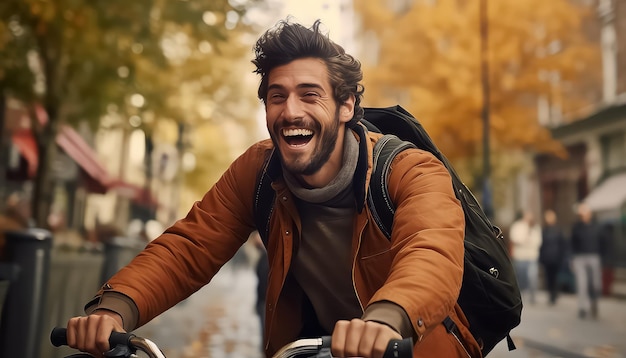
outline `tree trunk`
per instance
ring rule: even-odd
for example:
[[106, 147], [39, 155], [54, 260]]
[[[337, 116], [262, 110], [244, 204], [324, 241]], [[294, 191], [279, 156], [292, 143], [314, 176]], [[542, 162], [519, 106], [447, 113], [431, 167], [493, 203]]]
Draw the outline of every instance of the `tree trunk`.
[[55, 34], [36, 38], [40, 51], [40, 58], [44, 76], [46, 80], [46, 87], [44, 99], [44, 107], [49, 121], [41, 126], [32, 105], [30, 109], [32, 128], [38, 128], [35, 135], [39, 152], [39, 160], [36, 177], [34, 183], [32, 202], [32, 214], [37, 226], [42, 227], [47, 227], [47, 221], [53, 200], [53, 179], [51, 171], [51, 164], [55, 158], [57, 149], [55, 140], [58, 132], [59, 112], [62, 95], [60, 78], [63, 71], [61, 64], [62, 43], [60, 34]]
[[3, 208], [6, 198], [7, 194], [6, 189], [7, 185], [6, 180], [8, 157], [9, 140], [10, 140], [9, 134], [6, 127], [6, 97], [4, 93], [0, 90], [0, 198], [2, 204], [0, 204], [0, 208]]
[[[51, 163], [52, 163], [57, 151], [55, 138], [57, 134], [57, 109], [51, 106], [47, 106], [46, 110], [49, 120], [47, 125], [41, 127], [41, 131], [36, 137], [39, 154], [39, 159], [37, 173], [34, 183], [32, 202], [32, 212], [35, 222], [38, 227], [47, 227], [47, 220], [53, 199], [53, 181], [51, 169]], [[34, 116], [30, 120], [37, 120]], [[35, 115], [31, 112], [31, 116]]]

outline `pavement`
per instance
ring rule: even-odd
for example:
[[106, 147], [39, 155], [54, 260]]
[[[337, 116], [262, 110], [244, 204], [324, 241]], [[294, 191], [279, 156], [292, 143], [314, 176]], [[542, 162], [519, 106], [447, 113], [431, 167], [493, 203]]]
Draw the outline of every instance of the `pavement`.
[[626, 301], [622, 298], [602, 298], [599, 302], [599, 315], [597, 319], [579, 319], [576, 296], [571, 294], [562, 294], [555, 305], [549, 305], [546, 292], [540, 292], [535, 304], [525, 303], [520, 324], [510, 333], [518, 349], [508, 352], [506, 342], [502, 342], [487, 356], [495, 358], [510, 358], [551, 357], [574, 358], [586, 357], [601, 358], [617, 358], [626, 357]]
[[[168, 358], [262, 358], [260, 324], [254, 308], [256, 300], [256, 276], [249, 261], [245, 256], [239, 256], [239, 261], [225, 265], [210, 284], [135, 332], [138, 335], [149, 339], [156, 343]], [[599, 304], [599, 318], [579, 320], [575, 294], [562, 294], [555, 305], [549, 305], [546, 293], [540, 291], [535, 304], [525, 303], [521, 324], [512, 331], [511, 335], [518, 348], [510, 353], [504, 340], [487, 357], [494, 358], [541, 358], [545, 357], [578, 358], [626, 358], [626, 299], [602, 298]]]

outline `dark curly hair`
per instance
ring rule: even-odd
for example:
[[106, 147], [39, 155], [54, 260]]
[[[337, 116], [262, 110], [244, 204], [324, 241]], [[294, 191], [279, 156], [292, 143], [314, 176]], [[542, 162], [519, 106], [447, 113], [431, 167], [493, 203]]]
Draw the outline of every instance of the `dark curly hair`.
[[269, 72], [276, 67], [287, 64], [295, 60], [309, 57], [318, 58], [324, 61], [328, 69], [329, 79], [334, 92], [334, 98], [338, 105], [343, 104], [351, 94], [355, 96], [354, 120], [360, 120], [363, 115], [363, 110], [360, 104], [364, 90], [363, 86], [360, 82], [363, 76], [360, 62], [350, 55], [340, 46], [336, 44], [326, 35], [322, 34], [319, 28], [322, 22], [317, 19], [310, 29], [296, 23], [291, 23], [287, 20], [282, 20], [273, 28], [267, 31], [259, 38], [254, 47], [255, 58], [252, 62], [256, 67], [255, 73], [261, 74], [261, 80], [258, 90], [258, 96], [265, 104], [268, 88], [268, 80]]

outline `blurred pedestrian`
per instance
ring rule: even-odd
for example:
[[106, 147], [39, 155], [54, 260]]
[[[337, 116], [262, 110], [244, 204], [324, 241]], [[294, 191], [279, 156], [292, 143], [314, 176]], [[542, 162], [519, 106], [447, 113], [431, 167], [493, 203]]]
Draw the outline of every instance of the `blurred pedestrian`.
[[518, 214], [516, 221], [512, 224], [509, 235], [511, 240], [512, 248], [512, 257], [517, 276], [519, 286], [522, 293], [527, 295], [531, 304], [535, 303], [536, 294], [538, 286], [538, 268], [539, 249], [541, 245], [542, 237], [540, 225], [536, 221], [534, 215], [531, 211], [526, 211]]
[[572, 266], [576, 279], [576, 287], [579, 309], [579, 318], [585, 318], [589, 313], [592, 318], [597, 318], [598, 312], [598, 301], [602, 288], [601, 259], [600, 255], [602, 228], [595, 220], [592, 212], [586, 204], [580, 203], [577, 209], [578, 219], [574, 224], [572, 230], [571, 244], [572, 254]]
[[549, 209], [544, 212], [544, 225], [542, 229], [542, 241], [539, 254], [539, 261], [543, 268], [545, 277], [546, 288], [549, 293], [549, 303], [553, 305], [557, 302], [558, 288], [557, 280], [558, 274], [564, 262], [568, 249], [566, 240], [563, 231], [557, 224], [557, 218], [556, 214], [553, 210]]

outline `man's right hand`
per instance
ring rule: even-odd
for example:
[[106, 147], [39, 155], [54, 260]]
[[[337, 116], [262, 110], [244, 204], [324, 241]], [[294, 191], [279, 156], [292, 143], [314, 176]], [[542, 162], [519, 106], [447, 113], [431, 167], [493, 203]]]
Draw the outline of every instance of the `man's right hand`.
[[67, 340], [68, 346], [90, 354], [96, 357], [103, 357], [103, 353], [110, 350], [109, 339], [111, 332], [124, 332], [122, 319], [120, 315], [111, 311], [103, 310], [97, 310], [88, 316], [74, 317], [69, 320], [67, 326]]

